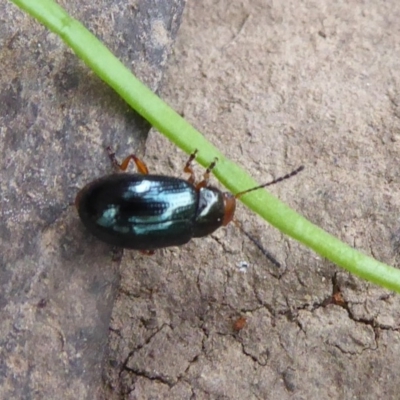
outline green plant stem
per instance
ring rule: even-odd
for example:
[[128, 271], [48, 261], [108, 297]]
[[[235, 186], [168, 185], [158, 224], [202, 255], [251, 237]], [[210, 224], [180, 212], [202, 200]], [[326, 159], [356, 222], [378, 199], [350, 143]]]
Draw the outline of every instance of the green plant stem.
[[[179, 147], [190, 154], [195, 148], [199, 150], [198, 161], [204, 166], [208, 166], [216, 156], [219, 160], [213, 173], [233, 194], [258, 184], [241, 168], [230, 161], [185, 120], [143, 84], [92, 34], [79, 22], [67, 14], [65, 10], [51, 0], [11, 0], [17, 5], [61, 37], [86, 64], [102, 79], [109, 85], [134, 109]], [[400, 271], [363, 254], [345, 244], [313, 224], [281, 202], [265, 190], [261, 190], [244, 196], [241, 201], [275, 227], [309, 247], [322, 256], [351, 272], [372, 282], [400, 293]]]

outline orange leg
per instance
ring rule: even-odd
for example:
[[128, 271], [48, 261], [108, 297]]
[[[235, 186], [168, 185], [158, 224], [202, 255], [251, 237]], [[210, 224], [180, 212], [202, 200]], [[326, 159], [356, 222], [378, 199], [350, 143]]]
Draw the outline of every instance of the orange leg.
[[201, 189], [199, 188], [207, 187], [209, 182], [210, 175], [212, 170], [215, 166], [218, 160], [216, 157], [214, 160], [209, 166], [206, 170], [203, 176], [203, 180], [199, 182], [196, 186], [196, 189]]
[[139, 250], [141, 254], [148, 256], [151, 256], [155, 254], [155, 250]]
[[138, 172], [142, 174], [146, 175], [149, 173], [146, 164], [141, 160], [133, 154], [130, 155], [123, 160], [122, 163], [119, 163], [116, 158], [115, 155], [110, 146], [108, 146], [107, 149], [108, 154], [111, 161], [114, 166], [119, 170], [125, 171], [128, 167], [130, 161], [133, 161], [136, 165]]
[[190, 156], [188, 160], [185, 165], [184, 169], [183, 169], [185, 173], [189, 173], [190, 175], [188, 179], [188, 182], [192, 184], [196, 183], [195, 182], [195, 176], [192, 165], [193, 160], [195, 159], [198, 152], [197, 148]]

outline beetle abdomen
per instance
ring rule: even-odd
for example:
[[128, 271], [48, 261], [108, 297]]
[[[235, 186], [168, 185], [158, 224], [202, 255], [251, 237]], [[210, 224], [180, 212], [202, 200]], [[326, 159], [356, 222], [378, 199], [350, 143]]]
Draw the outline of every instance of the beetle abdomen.
[[80, 217], [84, 224], [90, 232], [107, 243], [127, 248], [146, 250], [181, 245], [189, 241], [193, 235], [193, 226], [198, 202], [197, 193], [192, 185], [185, 181], [177, 178], [153, 175], [123, 174], [113, 174], [98, 179], [84, 187], [78, 194], [76, 201]]

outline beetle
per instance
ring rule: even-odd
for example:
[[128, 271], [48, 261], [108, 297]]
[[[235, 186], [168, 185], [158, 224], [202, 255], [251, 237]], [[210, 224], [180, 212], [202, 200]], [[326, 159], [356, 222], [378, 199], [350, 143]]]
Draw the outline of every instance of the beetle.
[[243, 195], [292, 177], [302, 170], [303, 166], [284, 176], [262, 185], [247, 190], [234, 195], [209, 185], [210, 174], [218, 159], [215, 159], [206, 170], [202, 180], [196, 184], [192, 163], [196, 156], [197, 150], [192, 153], [184, 168], [184, 172], [190, 174], [187, 180], [175, 177], [149, 174], [146, 164], [132, 153], [119, 164], [111, 149], [107, 148], [111, 160], [115, 167], [121, 171], [126, 171], [130, 162], [134, 162], [139, 173], [114, 173], [98, 178], [82, 188], [76, 196], [75, 203], [80, 218], [86, 229], [99, 239], [109, 244], [128, 249], [134, 249], [151, 253], [156, 249], [183, 245], [192, 239], [209, 235], [221, 226], [225, 226], [233, 220], [237, 199]]

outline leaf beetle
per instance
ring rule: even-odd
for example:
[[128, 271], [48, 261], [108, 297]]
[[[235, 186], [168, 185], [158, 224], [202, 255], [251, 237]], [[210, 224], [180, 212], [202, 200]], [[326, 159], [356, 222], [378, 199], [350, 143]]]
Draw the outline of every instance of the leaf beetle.
[[111, 149], [107, 148], [111, 161], [118, 170], [126, 171], [131, 160], [135, 163], [139, 173], [113, 173], [94, 180], [81, 189], [76, 196], [75, 203], [80, 218], [86, 229], [99, 239], [109, 244], [123, 248], [139, 250], [150, 253], [157, 249], [172, 246], [179, 246], [188, 242], [193, 238], [202, 237], [210, 234], [220, 227], [225, 226], [233, 220], [237, 199], [243, 195], [292, 177], [302, 170], [303, 166], [284, 176], [262, 185], [247, 190], [234, 195], [209, 185], [210, 174], [217, 161], [212, 162], [205, 172], [202, 180], [196, 184], [192, 163], [196, 156], [197, 150], [191, 155], [184, 168], [184, 172], [189, 173], [188, 180], [167, 176], [149, 174], [145, 163], [132, 153], [119, 164]]

